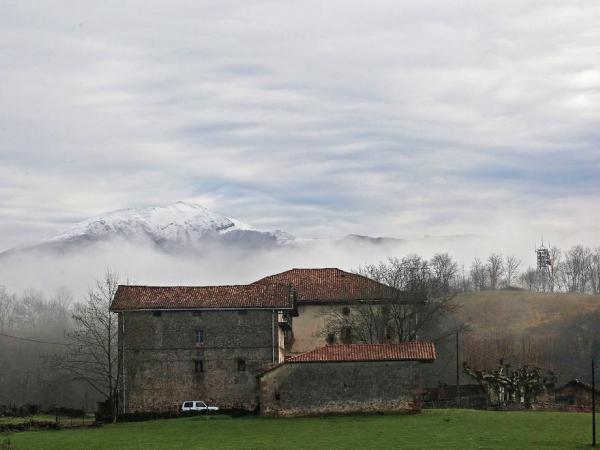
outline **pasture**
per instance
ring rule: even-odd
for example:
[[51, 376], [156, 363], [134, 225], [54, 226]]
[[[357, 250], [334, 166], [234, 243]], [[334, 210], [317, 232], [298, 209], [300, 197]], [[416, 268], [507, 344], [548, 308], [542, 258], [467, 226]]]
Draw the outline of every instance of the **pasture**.
[[463, 410], [428, 410], [416, 415], [387, 415], [298, 418], [272, 418], [250, 417], [232, 419], [224, 416], [196, 417], [107, 425], [97, 428], [68, 429], [56, 431], [31, 431], [11, 434], [0, 439], [9, 439], [14, 450], [27, 449], [90, 449], [310, 449], [382, 449], [386, 448], [423, 449], [577, 449], [590, 448], [591, 432], [591, 414], [546, 412], [502, 412]]

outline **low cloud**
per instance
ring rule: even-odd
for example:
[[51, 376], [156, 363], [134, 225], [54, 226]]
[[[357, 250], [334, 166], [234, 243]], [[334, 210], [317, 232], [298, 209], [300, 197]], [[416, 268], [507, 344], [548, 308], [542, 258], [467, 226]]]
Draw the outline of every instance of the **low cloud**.
[[[516, 256], [522, 260], [521, 270], [535, 264], [534, 248], [540, 236], [517, 234], [498, 236], [481, 235], [427, 236], [420, 239], [401, 241], [387, 240], [378, 244], [359, 239], [329, 240], [303, 240], [279, 247], [262, 247], [248, 248], [239, 245], [209, 244], [193, 253], [170, 254], [149, 245], [118, 240], [92, 244], [66, 253], [60, 253], [37, 250], [11, 252], [0, 256], [0, 284], [12, 292], [21, 292], [31, 287], [51, 295], [59, 288], [66, 287], [74, 293], [76, 299], [80, 299], [108, 267], [119, 274], [122, 282], [146, 285], [196, 285], [245, 284], [271, 274], [297, 267], [337, 267], [344, 270], [353, 271], [365, 264], [376, 263], [390, 257], [401, 257], [414, 253], [430, 259], [437, 252], [448, 252], [468, 274], [473, 258], [478, 257], [483, 260], [493, 252]], [[544, 236], [546, 244], [556, 245], [565, 250], [576, 244], [594, 245], [598, 228], [581, 229], [575, 234], [554, 234]]]

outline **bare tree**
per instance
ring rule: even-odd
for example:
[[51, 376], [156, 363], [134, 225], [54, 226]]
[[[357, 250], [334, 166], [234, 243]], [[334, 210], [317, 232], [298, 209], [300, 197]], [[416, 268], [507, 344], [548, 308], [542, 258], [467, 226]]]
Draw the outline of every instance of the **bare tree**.
[[15, 320], [22, 326], [31, 329], [36, 329], [39, 323], [40, 315], [37, 313], [44, 308], [45, 298], [43, 293], [34, 289], [30, 288], [24, 291], [19, 302], [15, 303], [13, 312]]
[[477, 370], [471, 367], [466, 362], [462, 364], [464, 372], [470, 376], [482, 385], [486, 391], [490, 403], [496, 405], [503, 405], [519, 403], [529, 407], [536, 401], [537, 396], [545, 391], [552, 391], [557, 381], [556, 375], [551, 371], [545, 371], [538, 367], [531, 367], [525, 365], [512, 371], [510, 364], [506, 364], [501, 360], [498, 368], [494, 370], [487, 369]]
[[501, 279], [504, 273], [504, 264], [502, 255], [498, 254], [491, 254], [488, 258], [486, 266], [487, 271], [489, 276], [489, 281], [490, 289], [495, 290], [498, 288]]
[[431, 258], [430, 265], [433, 276], [439, 285], [441, 291], [447, 293], [451, 291], [451, 284], [458, 271], [458, 264], [452, 259], [448, 253], [437, 253]]
[[519, 273], [519, 268], [521, 261], [515, 255], [511, 255], [506, 257], [505, 265], [506, 279], [506, 284], [509, 288], [517, 277]]
[[474, 289], [482, 291], [486, 289], [487, 279], [487, 274], [486, 267], [479, 258], [475, 258], [471, 266], [470, 271], [471, 278]]
[[583, 293], [586, 291], [592, 258], [591, 252], [588, 248], [584, 248], [581, 244], [573, 247], [566, 253], [563, 261], [560, 267], [560, 274], [563, 286], [567, 292], [576, 293]]
[[15, 303], [15, 296], [8, 293], [4, 287], [5, 286], [0, 286], [0, 332], [6, 331], [10, 323], [13, 310]]
[[459, 286], [459, 290], [463, 292], [467, 292], [473, 290], [473, 285], [471, 277], [467, 276], [465, 272], [465, 266], [463, 265], [462, 264], [461, 273], [459, 276], [458, 284]]
[[330, 308], [326, 315], [326, 324], [321, 334], [325, 336], [340, 336], [343, 342], [379, 343], [413, 341], [425, 333], [436, 339], [456, 330], [451, 320], [443, 321], [456, 307], [451, 301], [453, 296], [443, 291], [442, 286], [431, 272], [428, 262], [417, 255], [410, 255], [401, 259], [393, 258], [376, 265], [368, 265], [361, 268], [359, 273], [392, 288], [397, 295], [358, 305], [351, 308]]
[[594, 294], [600, 294], [600, 247], [596, 247], [592, 252], [590, 256], [589, 273], [588, 277], [590, 284], [591, 292]]
[[117, 391], [119, 380], [117, 335], [118, 331], [118, 323], [116, 315], [108, 310], [118, 286], [118, 275], [107, 269], [102, 279], [97, 280], [94, 288], [90, 290], [85, 301], [75, 305], [72, 317], [74, 324], [74, 330], [67, 335], [69, 345], [67, 350], [64, 354], [55, 355], [51, 362], [55, 368], [68, 373], [75, 378], [85, 382], [109, 403], [115, 419], [118, 411]]
[[549, 284], [547, 288], [550, 292], [554, 292], [556, 290], [560, 288], [559, 274], [561, 263], [562, 255], [561, 251], [558, 247], [554, 246], [550, 248], [550, 275]]
[[534, 268], [529, 268], [520, 275], [520, 281], [522, 286], [527, 287], [530, 291], [534, 291], [536, 289], [537, 281], [537, 272]]

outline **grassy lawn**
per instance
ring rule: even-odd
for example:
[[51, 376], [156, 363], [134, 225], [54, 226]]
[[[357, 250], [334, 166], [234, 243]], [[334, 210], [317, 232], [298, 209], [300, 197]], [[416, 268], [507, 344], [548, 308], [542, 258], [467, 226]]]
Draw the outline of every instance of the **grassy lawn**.
[[233, 419], [216, 417], [208, 418], [198, 417], [109, 425], [96, 429], [78, 429], [55, 431], [33, 431], [11, 434], [10, 438], [16, 450], [25, 449], [254, 449], [380, 449], [392, 448], [413, 449], [549, 449], [590, 448], [590, 426], [591, 418], [589, 414], [540, 412], [495, 412], [464, 410], [430, 410], [415, 416], [363, 416], [279, 419], [251, 417]]

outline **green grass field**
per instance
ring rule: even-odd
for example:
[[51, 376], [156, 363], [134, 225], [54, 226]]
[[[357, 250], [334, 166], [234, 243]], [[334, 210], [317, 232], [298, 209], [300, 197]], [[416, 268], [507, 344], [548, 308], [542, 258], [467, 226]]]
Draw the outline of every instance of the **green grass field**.
[[108, 425], [95, 429], [78, 429], [55, 431], [32, 431], [12, 434], [8, 437], [16, 450], [27, 449], [207, 449], [383, 449], [391, 448], [418, 449], [579, 449], [590, 448], [591, 432], [591, 418], [590, 414], [538, 412], [495, 412], [464, 410], [430, 410], [417, 415], [362, 416], [280, 419], [250, 417], [234, 419], [216, 416], [211, 418], [199, 417]]

